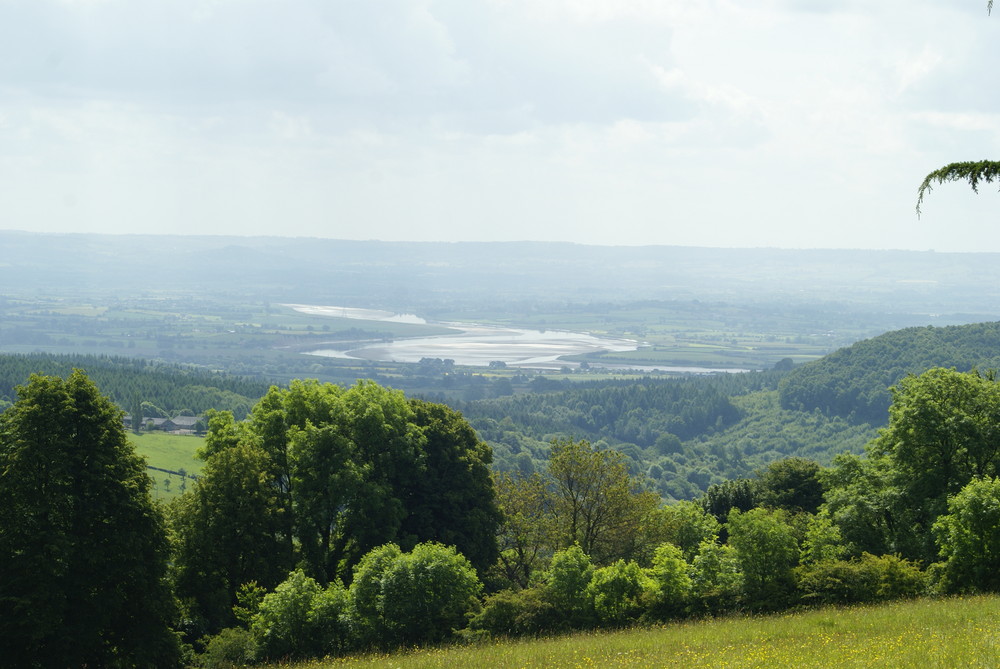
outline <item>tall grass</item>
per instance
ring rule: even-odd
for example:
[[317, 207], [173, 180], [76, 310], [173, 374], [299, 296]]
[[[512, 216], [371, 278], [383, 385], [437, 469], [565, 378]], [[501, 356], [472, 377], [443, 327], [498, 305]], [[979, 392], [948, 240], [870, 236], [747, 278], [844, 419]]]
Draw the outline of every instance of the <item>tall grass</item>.
[[544, 639], [487, 643], [318, 661], [294, 666], [300, 669], [420, 668], [569, 667], [607, 667], [758, 668], [762, 669], [824, 667], [851, 668], [919, 667], [923, 668], [1000, 667], [1000, 599], [994, 595], [951, 599], [924, 599], [879, 606], [818, 609], [765, 617], [741, 617], [680, 623], [653, 628], [600, 633], [583, 633]]

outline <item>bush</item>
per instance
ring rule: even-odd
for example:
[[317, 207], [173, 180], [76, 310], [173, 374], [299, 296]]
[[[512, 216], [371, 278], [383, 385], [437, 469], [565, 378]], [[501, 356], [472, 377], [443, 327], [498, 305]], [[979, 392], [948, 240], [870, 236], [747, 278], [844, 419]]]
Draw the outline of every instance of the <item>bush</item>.
[[431, 542], [419, 544], [409, 553], [400, 554], [386, 569], [381, 582], [380, 608], [381, 622], [386, 634], [386, 640], [397, 645], [436, 643], [452, 636], [455, 631], [465, 627], [470, 613], [475, 610], [482, 587], [475, 570], [465, 557], [458, 553], [454, 548]]
[[652, 617], [662, 620], [678, 616], [683, 611], [692, 589], [692, 580], [689, 574], [690, 567], [684, 558], [681, 548], [668, 542], [658, 547], [654, 554], [652, 567], [649, 571], [649, 578], [646, 596], [646, 604]]
[[721, 545], [713, 541], [703, 541], [691, 565], [691, 606], [693, 610], [704, 612], [717, 612], [733, 608], [737, 605], [744, 586], [744, 578], [739, 561], [739, 557], [735, 549], [727, 545]]
[[476, 608], [482, 587], [475, 570], [467, 560], [453, 548], [434, 543], [419, 544], [409, 553], [403, 553], [393, 543], [374, 549], [361, 560], [355, 570], [355, 577], [349, 592], [348, 618], [352, 631], [362, 646], [379, 646], [387, 648], [399, 645], [438, 642], [452, 636], [455, 630], [465, 626], [469, 615]]
[[948, 500], [948, 513], [939, 517], [933, 527], [940, 554], [945, 560], [938, 569], [941, 576], [941, 587], [946, 592], [1000, 591], [1000, 479], [985, 478], [973, 480], [962, 488], [960, 492]]
[[244, 667], [255, 662], [256, 658], [256, 643], [250, 631], [242, 628], [227, 628], [208, 638], [204, 651], [196, 657], [195, 666], [204, 669], [233, 669], [239, 667]]
[[398, 546], [394, 544], [386, 544], [372, 550], [363, 557], [353, 569], [353, 580], [349, 590], [348, 607], [346, 617], [353, 639], [361, 648], [376, 646], [382, 637], [381, 612], [381, 580], [385, 572], [394, 561], [402, 554]]
[[550, 602], [562, 615], [562, 628], [584, 628], [593, 625], [595, 617], [592, 604], [592, 600], [588, 594], [587, 589], [594, 575], [594, 568], [589, 557], [577, 544], [554, 554], [546, 577], [545, 593]]
[[595, 571], [586, 589], [586, 593], [600, 622], [606, 625], [622, 625], [636, 619], [642, 610], [642, 594], [649, 589], [649, 580], [641, 568], [634, 562], [619, 561]]
[[923, 593], [926, 587], [926, 578], [915, 563], [892, 555], [876, 556], [866, 553], [858, 560], [823, 560], [798, 567], [795, 571], [799, 589], [804, 602], [828, 604], [868, 603], [915, 596]]
[[274, 660], [278, 659], [316, 657], [339, 652], [347, 645], [347, 631], [339, 620], [346, 607], [346, 593], [339, 581], [324, 589], [313, 579], [307, 576], [299, 569], [290, 573], [288, 578], [263, 598], [259, 610], [251, 619], [251, 629], [261, 658]]
[[561, 614], [546, 595], [545, 589], [539, 586], [518, 591], [503, 590], [487, 598], [480, 612], [472, 618], [469, 626], [471, 630], [488, 632], [491, 636], [510, 637], [540, 634], [558, 628], [562, 618]]

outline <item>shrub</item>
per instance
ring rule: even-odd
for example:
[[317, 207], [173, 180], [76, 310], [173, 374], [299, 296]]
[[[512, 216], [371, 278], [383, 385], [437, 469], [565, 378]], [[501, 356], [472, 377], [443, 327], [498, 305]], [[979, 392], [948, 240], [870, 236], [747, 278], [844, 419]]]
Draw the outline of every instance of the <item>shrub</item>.
[[649, 579], [636, 562], [619, 560], [612, 564], [594, 571], [593, 575], [586, 589], [586, 593], [600, 622], [607, 625], [621, 625], [636, 619], [642, 610], [642, 597], [644, 592], [649, 589]]
[[736, 550], [729, 545], [721, 545], [713, 541], [703, 541], [691, 565], [691, 608], [696, 611], [715, 612], [731, 609], [737, 605], [744, 586], [744, 578]]
[[313, 579], [307, 576], [299, 569], [290, 573], [288, 578], [263, 598], [258, 611], [252, 618], [251, 629], [261, 657], [267, 659], [300, 658], [322, 656], [326, 654], [340, 652], [346, 644], [347, 630], [340, 622], [340, 618], [346, 607], [346, 594], [342, 585], [338, 581], [324, 589]]
[[398, 546], [394, 544], [386, 544], [365, 554], [353, 569], [353, 579], [349, 591], [346, 617], [351, 633], [352, 638], [360, 647], [365, 648], [377, 645], [382, 636], [381, 613], [381, 579], [391, 563], [402, 554]]
[[419, 544], [409, 553], [402, 553], [396, 545], [390, 544], [375, 549], [362, 558], [355, 570], [355, 577], [349, 592], [348, 619], [352, 631], [362, 646], [392, 647], [397, 645], [438, 642], [453, 635], [455, 629], [465, 626], [469, 614], [475, 610], [482, 587], [475, 570], [467, 560], [453, 548], [434, 543]]
[[251, 632], [243, 628], [226, 628], [208, 639], [204, 650], [196, 659], [195, 666], [205, 669], [232, 669], [254, 663], [256, 659], [256, 643]]
[[381, 581], [380, 612], [387, 641], [400, 645], [439, 642], [453, 635], [454, 631], [466, 626], [469, 614], [475, 610], [482, 587], [475, 570], [465, 557], [458, 553], [455, 548], [429, 542], [419, 544], [409, 553], [400, 554], [386, 569]]
[[594, 568], [588, 555], [587, 556], [578, 544], [554, 553], [546, 578], [545, 593], [550, 602], [562, 615], [562, 627], [575, 628], [584, 628], [592, 625], [594, 621], [592, 599], [588, 596], [587, 589], [594, 575]]
[[661, 620], [677, 616], [682, 612], [692, 590], [692, 580], [689, 574], [690, 567], [685, 560], [681, 549], [676, 545], [665, 543], [658, 547], [655, 552], [652, 566], [648, 573], [649, 578], [646, 596], [646, 602], [651, 616]]
[[560, 627], [561, 614], [546, 595], [544, 587], [537, 586], [518, 591], [510, 590], [503, 590], [487, 598], [480, 612], [471, 619], [469, 627], [473, 630], [485, 631], [494, 636], [509, 637], [540, 634]]
[[946, 560], [938, 569], [941, 573], [943, 590], [952, 592], [989, 591], [1000, 591], [1000, 479], [973, 479], [948, 501], [948, 513], [939, 517], [933, 528], [941, 556]]
[[798, 567], [795, 571], [803, 601], [824, 604], [867, 603], [916, 596], [925, 591], [926, 578], [915, 563], [893, 555], [875, 556], [865, 552], [859, 560], [823, 560]]

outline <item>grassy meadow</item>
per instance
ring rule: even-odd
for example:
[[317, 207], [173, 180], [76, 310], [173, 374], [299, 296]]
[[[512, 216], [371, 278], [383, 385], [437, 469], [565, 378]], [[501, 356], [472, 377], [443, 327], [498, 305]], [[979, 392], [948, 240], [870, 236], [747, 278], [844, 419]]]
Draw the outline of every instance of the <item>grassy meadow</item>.
[[660, 627], [600, 633], [582, 633], [536, 640], [506, 641], [328, 660], [285, 666], [297, 669], [427, 668], [562, 667], [645, 667], [798, 669], [810, 667], [864, 668], [913, 668], [1000, 667], [1000, 598], [991, 595], [960, 598], [915, 600], [878, 606], [814, 609], [772, 616], [719, 618], [715, 620], [683, 622]]
[[[182, 469], [189, 474], [198, 474], [205, 463], [195, 457], [195, 451], [204, 444], [204, 438], [190, 435], [176, 435], [159, 432], [147, 432], [138, 435], [130, 432], [129, 437], [139, 455], [146, 458], [148, 465], [176, 472]], [[153, 495], [155, 499], [167, 500], [177, 495], [193, 482], [190, 478], [185, 481], [181, 477], [154, 470], [147, 470], [154, 483]]]

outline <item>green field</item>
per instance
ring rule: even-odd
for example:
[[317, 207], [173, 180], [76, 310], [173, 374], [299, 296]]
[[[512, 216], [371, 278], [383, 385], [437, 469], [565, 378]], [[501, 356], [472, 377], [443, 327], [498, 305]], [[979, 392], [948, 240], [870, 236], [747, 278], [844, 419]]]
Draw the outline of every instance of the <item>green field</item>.
[[[204, 444], [204, 438], [195, 436], [166, 434], [161, 432], [150, 432], [139, 434], [129, 433], [129, 438], [134, 445], [138, 454], [146, 458], [148, 465], [162, 469], [178, 472], [182, 470], [188, 474], [198, 474], [205, 463], [195, 457], [195, 451]], [[147, 470], [154, 483], [154, 498], [164, 500], [174, 497], [194, 481], [190, 479], [184, 480], [182, 477], [155, 470]]]
[[926, 599], [870, 607], [828, 608], [763, 617], [738, 617], [608, 633], [584, 633], [545, 639], [457, 646], [388, 655], [377, 655], [321, 661], [292, 666], [299, 669], [391, 667], [397, 669], [475, 667], [639, 667], [800, 669], [805, 667], [870, 668], [903, 668], [1000, 667], [1000, 599], [996, 595], [936, 600]]

